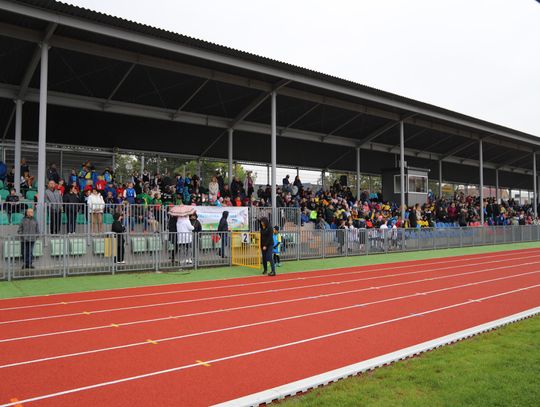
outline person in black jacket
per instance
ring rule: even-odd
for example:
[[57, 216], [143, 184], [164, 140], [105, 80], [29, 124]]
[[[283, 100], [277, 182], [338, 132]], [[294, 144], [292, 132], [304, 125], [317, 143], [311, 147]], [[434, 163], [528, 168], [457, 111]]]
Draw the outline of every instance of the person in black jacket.
[[118, 212], [113, 215], [112, 232], [116, 234], [117, 245], [116, 260], [117, 264], [125, 264], [124, 257], [124, 235], [126, 230], [123, 224], [123, 214]]
[[261, 241], [260, 239], [263, 270], [263, 274], [267, 274], [267, 262], [270, 262], [271, 272], [267, 275], [272, 276], [276, 276], [275, 265], [273, 261], [272, 255], [273, 251], [273, 231], [269, 226], [269, 222], [267, 218], [264, 217], [260, 219], [260, 227]]
[[227, 233], [224, 233], [229, 231], [228, 221], [227, 221], [229, 213], [228, 211], [223, 211], [222, 216], [222, 217], [219, 222], [218, 228], [218, 232], [224, 232], [219, 234], [221, 239], [221, 247], [220, 256], [225, 259], [225, 248], [227, 245]]
[[67, 221], [67, 233], [70, 234], [75, 233], [76, 229], [76, 219], [79, 208], [80, 201], [76, 184], [72, 184], [70, 188], [68, 193], [63, 195], [64, 211], [66, 213]]

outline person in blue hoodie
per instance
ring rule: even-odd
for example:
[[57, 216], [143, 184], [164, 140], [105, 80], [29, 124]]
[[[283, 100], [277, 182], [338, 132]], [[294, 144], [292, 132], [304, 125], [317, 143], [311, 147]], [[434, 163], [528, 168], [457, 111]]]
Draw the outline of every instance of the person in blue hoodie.
[[277, 267], [281, 267], [280, 256], [281, 252], [282, 240], [282, 236], [280, 232], [279, 226], [274, 226], [273, 235], [273, 258], [274, 262]]

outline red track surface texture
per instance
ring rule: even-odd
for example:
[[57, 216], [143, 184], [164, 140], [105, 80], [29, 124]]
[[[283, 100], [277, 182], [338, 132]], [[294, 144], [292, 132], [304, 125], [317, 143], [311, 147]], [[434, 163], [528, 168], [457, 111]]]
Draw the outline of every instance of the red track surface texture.
[[539, 306], [540, 302], [540, 249], [517, 251], [283, 275], [275, 278], [261, 277], [4, 300], [0, 301], [0, 406], [205, 406], [241, 397], [355, 363]]

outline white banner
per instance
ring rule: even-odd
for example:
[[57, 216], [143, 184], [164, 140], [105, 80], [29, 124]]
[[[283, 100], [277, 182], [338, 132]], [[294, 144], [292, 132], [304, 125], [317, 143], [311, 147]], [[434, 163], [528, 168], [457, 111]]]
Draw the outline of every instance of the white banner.
[[204, 231], [217, 230], [223, 211], [229, 211], [228, 221], [229, 229], [234, 231], [245, 230], [249, 230], [249, 222], [248, 207], [226, 207], [204, 206], [195, 206], [196, 213]]

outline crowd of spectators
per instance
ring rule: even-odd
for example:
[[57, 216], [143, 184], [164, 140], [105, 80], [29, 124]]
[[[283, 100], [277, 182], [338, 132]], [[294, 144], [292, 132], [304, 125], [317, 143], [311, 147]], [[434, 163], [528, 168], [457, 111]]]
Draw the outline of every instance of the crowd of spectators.
[[[357, 228], [434, 227], [442, 224], [456, 226], [480, 226], [480, 214], [483, 209], [486, 225], [521, 225], [538, 223], [534, 216], [534, 209], [529, 203], [521, 204], [513, 200], [495, 202], [495, 198], [486, 198], [481, 206], [479, 197], [456, 193], [453, 198], [437, 199], [430, 191], [425, 202], [405, 209], [405, 219], [401, 218], [401, 208], [394, 202], [385, 202], [380, 193], [361, 192], [357, 197], [348, 186], [343, 186], [336, 180], [333, 184], [317, 190], [304, 186], [297, 175], [292, 183], [288, 174], [277, 188], [276, 203], [278, 207], [300, 208], [302, 224], [311, 222], [319, 229]], [[44, 199], [50, 204], [84, 204], [88, 206], [92, 224], [96, 231], [102, 231], [102, 216], [104, 207], [116, 205], [138, 205], [157, 208], [163, 205], [237, 206], [271, 207], [271, 186], [260, 185], [256, 191], [255, 181], [251, 173], [247, 172], [244, 180], [234, 177], [229, 187], [219, 168], [205, 186], [197, 175], [150, 174], [146, 169], [141, 174], [135, 173], [124, 182], [117, 182], [112, 170], [108, 168], [99, 171], [89, 161], [82, 164], [78, 170], [73, 169], [67, 179], [61, 178], [55, 165], [51, 164], [47, 171], [48, 189]], [[21, 163], [21, 191], [29, 189], [34, 181], [24, 158]], [[155, 211], [147, 211], [144, 225], [156, 230]], [[12, 190], [6, 200], [11, 203], [19, 201], [20, 197]], [[74, 214], [68, 213], [68, 230], [74, 223]], [[53, 214], [54, 233], [58, 233], [57, 214]], [[9, 188], [13, 188], [13, 178], [8, 175], [6, 181]]]

